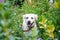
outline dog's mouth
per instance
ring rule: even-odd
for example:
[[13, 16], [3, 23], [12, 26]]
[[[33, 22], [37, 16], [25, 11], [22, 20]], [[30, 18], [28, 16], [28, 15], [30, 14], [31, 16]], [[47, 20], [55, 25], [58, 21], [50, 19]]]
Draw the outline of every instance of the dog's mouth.
[[32, 26], [34, 22], [30, 23], [29, 21], [27, 24], [30, 28]]
[[32, 23], [26, 25], [29, 27], [33, 26], [32, 25]]
[[34, 22], [31, 23], [27, 23], [27, 25], [29, 28], [29, 30], [35, 26], [33, 24]]
[[26, 32], [32, 29], [34, 27], [33, 23], [34, 25], [34, 22], [30, 23], [27, 23], [27, 25], [29, 29], [28, 30], [24, 30], [24, 32]]

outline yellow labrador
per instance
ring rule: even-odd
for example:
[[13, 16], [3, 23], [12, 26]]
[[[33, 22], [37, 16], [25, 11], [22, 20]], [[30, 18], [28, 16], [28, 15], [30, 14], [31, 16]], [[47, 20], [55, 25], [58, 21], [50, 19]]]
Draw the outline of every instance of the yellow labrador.
[[38, 33], [36, 22], [38, 16], [35, 14], [26, 14], [24, 15], [23, 16], [23, 22], [22, 26], [23, 24], [22, 28], [24, 32], [25, 37], [29, 36], [34, 37], [36, 38]]

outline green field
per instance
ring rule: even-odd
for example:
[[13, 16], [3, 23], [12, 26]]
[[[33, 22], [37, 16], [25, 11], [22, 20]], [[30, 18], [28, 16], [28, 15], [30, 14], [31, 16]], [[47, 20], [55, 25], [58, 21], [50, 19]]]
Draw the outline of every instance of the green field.
[[[60, 40], [60, 4], [59, 6], [60, 2], [59, 0], [55, 0], [53, 4], [50, 3], [46, 0], [32, 0], [30, 4], [30, 2], [26, 0], [25, 1], [19, 0], [21, 1], [13, 0], [5, 0], [5, 1], [1, 3], [0, 1], [0, 40], [23, 40], [24, 37], [23, 36], [22, 24], [23, 20], [22, 19], [23, 15], [28, 13], [29, 14], [30, 13], [39, 15], [38, 16], [38, 20], [35, 22], [37, 22], [38, 32], [39, 30], [38, 34], [38, 38], [40, 38], [44, 40], [57, 40], [55, 39]], [[15, 3], [17, 3], [18, 1], [19, 5]], [[56, 1], [56, 2], [55, 3], [55, 1]], [[29, 40], [29, 37], [28, 38]]]

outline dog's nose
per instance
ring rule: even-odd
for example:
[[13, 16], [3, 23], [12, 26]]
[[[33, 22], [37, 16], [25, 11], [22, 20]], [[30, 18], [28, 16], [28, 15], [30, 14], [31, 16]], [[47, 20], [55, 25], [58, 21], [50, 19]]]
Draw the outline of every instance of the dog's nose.
[[28, 24], [30, 24], [30, 21], [28, 21]]

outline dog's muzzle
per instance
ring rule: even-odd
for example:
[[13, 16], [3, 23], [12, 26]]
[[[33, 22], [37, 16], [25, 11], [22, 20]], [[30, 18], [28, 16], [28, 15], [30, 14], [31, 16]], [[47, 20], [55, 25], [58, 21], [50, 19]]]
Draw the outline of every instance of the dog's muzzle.
[[33, 24], [34, 22], [31, 23], [29, 20], [27, 23], [28, 28], [29, 27], [33, 26]]
[[30, 25], [31, 23], [32, 22], [28, 21], [27, 25]]
[[35, 22], [30, 23], [32, 22], [28, 21], [27, 25], [29, 28], [29, 30], [34, 27], [33, 23]]
[[27, 30], [23, 30], [23, 32], [27, 32], [31, 30], [34, 26], [34, 24], [33, 26], [34, 22], [30, 23], [32, 22], [28, 21], [27, 25], [29, 29]]
[[27, 26], [30, 28], [27, 30], [23, 30], [23, 32], [27, 32], [31, 30], [34, 26], [33, 23], [35, 22], [30, 23], [32, 22], [28, 21]]

